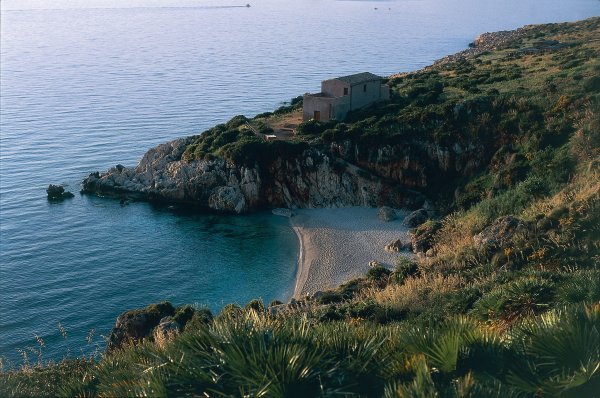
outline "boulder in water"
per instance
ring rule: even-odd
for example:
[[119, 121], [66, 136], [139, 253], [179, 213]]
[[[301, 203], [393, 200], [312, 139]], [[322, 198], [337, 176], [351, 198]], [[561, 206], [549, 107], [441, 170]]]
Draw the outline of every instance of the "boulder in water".
[[48, 200], [61, 200], [74, 197], [74, 196], [71, 192], [65, 191], [64, 187], [59, 185], [54, 185], [50, 184], [47, 189], [46, 191]]
[[284, 217], [290, 218], [294, 216], [295, 215], [293, 211], [291, 209], [287, 208], [274, 208], [276, 209], [272, 209], [272, 214]]

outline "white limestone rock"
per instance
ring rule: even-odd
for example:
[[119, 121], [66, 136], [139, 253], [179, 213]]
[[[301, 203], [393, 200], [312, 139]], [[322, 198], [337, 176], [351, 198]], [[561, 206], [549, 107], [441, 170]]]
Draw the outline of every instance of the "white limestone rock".
[[238, 187], [224, 186], [215, 188], [209, 198], [209, 207], [214, 210], [237, 213], [238, 214], [245, 212], [247, 209], [245, 197], [241, 192]]

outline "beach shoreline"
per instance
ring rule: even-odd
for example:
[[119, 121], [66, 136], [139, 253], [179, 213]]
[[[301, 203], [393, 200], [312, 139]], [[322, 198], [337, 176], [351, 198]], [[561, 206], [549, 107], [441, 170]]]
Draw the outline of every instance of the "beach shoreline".
[[397, 210], [398, 218], [391, 221], [383, 221], [378, 218], [378, 209], [366, 207], [345, 207], [338, 208], [302, 209], [294, 210], [295, 215], [290, 218], [291, 225], [299, 240], [298, 268], [293, 297], [299, 299], [316, 292], [334, 288], [354, 278], [364, 275], [369, 269], [369, 262], [376, 261], [389, 268], [393, 268], [400, 256], [411, 257], [410, 252], [385, 252], [384, 247], [391, 242], [400, 239], [407, 242], [409, 229], [401, 223], [409, 211]]

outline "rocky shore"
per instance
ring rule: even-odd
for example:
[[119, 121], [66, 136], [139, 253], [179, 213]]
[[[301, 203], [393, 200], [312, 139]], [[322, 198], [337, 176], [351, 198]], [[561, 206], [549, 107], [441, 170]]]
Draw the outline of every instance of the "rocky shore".
[[473, 57], [481, 54], [485, 52], [501, 49], [510, 43], [518, 40], [526, 36], [531, 27], [525, 26], [515, 30], [507, 31], [487, 32], [480, 35], [475, 38], [474, 42], [470, 44], [469, 48], [458, 53], [446, 56], [434, 62], [433, 66], [437, 66], [443, 64], [456, 61], [462, 59]]
[[148, 151], [136, 167], [116, 166], [103, 173], [93, 172], [83, 182], [82, 193], [128, 200], [142, 200], [189, 204], [213, 211], [239, 214], [269, 208], [310, 208], [360, 206], [375, 207], [387, 205], [397, 208], [420, 208], [426, 200], [426, 191], [440, 182], [459, 174], [468, 174], [477, 169], [483, 160], [485, 149], [475, 144], [444, 146], [416, 138], [411, 143], [368, 145], [350, 142], [333, 143], [329, 146], [312, 144], [299, 154], [291, 156], [279, 156], [267, 166], [238, 164], [221, 158], [209, 160], [184, 160], [183, 153], [193, 138], [187, 137], [162, 144]]
[[[448, 55], [435, 61], [432, 65], [427, 66], [422, 69], [424, 71], [447, 64], [459, 61], [473, 58], [485, 53], [506, 48], [512, 43], [514, 43], [528, 36], [531, 30], [536, 28], [538, 25], [528, 25], [514, 30], [506, 31], [488, 32], [478, 35], [473, 42], [469, 44], [469, 48], [454, 54]], [[569, 45], [555, 41], [547, 41], [541, 40], [530, 47], [517, 50], [515, 52], [536, 53], [543, 51], [555, 50]], [[390, 75], [390, 79], [406, 75], [406, 72]]]
[[83, 182], [82, 192], [115, 198], [191, 204], [214, 211], [240, 214], [265, 208], [308, 208], [358, 206], [376, 206], [387, 204], [397, 207], [419, 207], [425, 199], [423, 195], [412, 189], [399, 186], [394, 178], [386, 178], [359, 167], [319, 149], [311, 147], [298, 156], [285, 158], [279, 157], [266, 169], [257, 166], [249, 167], [221, 159], [209, 160], [183, 160], [182, 155], [192, 138], [181, 138], [158, 146], [148, 151], [136, 167], [115, 166], [104, 173], [93, 172]]

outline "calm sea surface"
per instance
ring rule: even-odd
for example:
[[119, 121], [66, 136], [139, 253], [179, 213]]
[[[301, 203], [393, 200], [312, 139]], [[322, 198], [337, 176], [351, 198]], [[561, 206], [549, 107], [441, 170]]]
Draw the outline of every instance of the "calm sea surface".
[[[93, 347], [84, 338], [94, 329], [93, 342], [101, 343], [120, 312], [167, 299], [175, 304], [196, 303], [217, 310], [226, 302], [244, 303], [253, 298], [286, 300], [292, 291], [296, 273], [297, 241], [286, 220], [267, 214], [237, 217], [191, 214], [180, 210], [141, 203], [121, 206], [115, 201], [78, 195], [61, 203], [48, 203], [44, 191], [49, 183], [61, 184], [78, 193], [80, 181], [91, 171], [104, 170], [118, 163], [134, 165], [148, 148], [177, 137], [198, 133], [239, 113], [250, 116], [279, 107], [282, 102], [305, 92], [318, 91], [321, 80], [338, 75], [367, 71], [383, 75], [420, 68], [443, 56], [464, 49], [479, 32], [518, 28], [524, 24], [576, 20], [600, 14], [599, 0], [424, 0], [410, 1], [258, 0], [231, 1], [117, 0], [1, 0], [0, 237], [0, 356], [18, 362], [20, 349], [36, 346], [35, 333], [45, 340], [44, 359], [89, 352]], [[67, 330], [67, 340], [60, 333], [58, 322]]]

